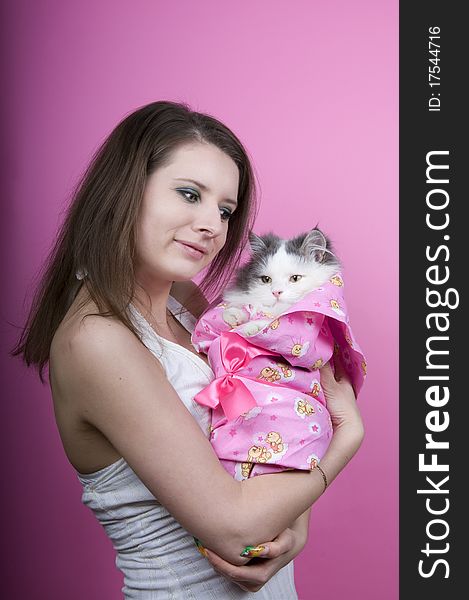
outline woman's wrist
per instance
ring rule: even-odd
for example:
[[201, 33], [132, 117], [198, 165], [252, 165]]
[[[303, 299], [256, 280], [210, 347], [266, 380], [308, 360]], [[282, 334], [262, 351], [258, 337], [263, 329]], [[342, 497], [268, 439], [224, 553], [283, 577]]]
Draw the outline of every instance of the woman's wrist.
[[340, 435], [341, 441], [352, 445], [356, 444], [360, 445], [364, 435], [364, 427], [360, 412], [359, 411], [355, 401], [354, 401], [353, 405], [349, 407], [346, 413], [339, 416], [339, 418], [332, 418], [333, 432], [333, 439]]
[[349, 422], [343, 423], [335, 428], [334, 431], [333, 437], [339, 437], [342, 444], [350, 446], [350, 448], [356, 452], [362, 443], [364, 436], [364, 427], [360, 416], [358, 414], [358, 417]]
[[[321, 469], [326, 475], [328, 486], [348, 463], [358, 450], [363, 440], [364, 434], [364, 429], [361, 419], [353, 423], [343, 423], [335, 429], [330, 445], [320, 463]], [[322, 473], [318, 473], [318, 477], [323, 481]]]
[[295, 555], [302, 551], [307, 542], [309, 529], [309, 523], [311, 510], [311, 506], [301, 515], [294, 521], [290, 528], [294, 531], [295, 535], [295, 543], [296, 551]]

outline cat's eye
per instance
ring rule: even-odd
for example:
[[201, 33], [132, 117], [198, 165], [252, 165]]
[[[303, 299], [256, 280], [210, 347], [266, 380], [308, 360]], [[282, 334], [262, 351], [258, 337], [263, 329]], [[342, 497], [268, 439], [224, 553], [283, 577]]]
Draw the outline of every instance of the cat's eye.
[[301, 275], [292, 275], [290, 278], [290, 282], [297, 282], [302, 279], [303, 276]]
[[267, 276], [263, 275], [265, 276], [261, 276], [261, 281], [266, 284], [271, 283], [272, 281], [271, 277]]

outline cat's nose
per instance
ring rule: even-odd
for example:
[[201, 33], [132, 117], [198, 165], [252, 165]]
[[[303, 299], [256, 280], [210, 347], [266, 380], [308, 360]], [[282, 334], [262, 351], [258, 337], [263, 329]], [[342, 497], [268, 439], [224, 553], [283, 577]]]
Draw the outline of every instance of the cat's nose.
[[278, 298], [283, 292], [283, 291], [278, 290], [276, 291], [272, 291], [272, 294], [276, 297]]

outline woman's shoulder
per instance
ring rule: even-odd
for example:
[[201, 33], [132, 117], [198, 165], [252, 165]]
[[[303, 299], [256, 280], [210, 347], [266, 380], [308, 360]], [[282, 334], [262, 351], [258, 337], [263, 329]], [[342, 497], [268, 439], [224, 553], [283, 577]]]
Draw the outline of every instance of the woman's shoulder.
[[108, 358], [121, 348], [127, 353], [141, 346], [135, 335], [117, 318], [99, 316], [97, 307], [91, 299], [85, 301], [77, 297], [57, 329], [53, 338], [50, 350], [50, 365], [52, 370], [56, 372], [65, 372], [70, 368], [74, 368], [78, 361], [97, 361], [96, 368], [101, 368]]

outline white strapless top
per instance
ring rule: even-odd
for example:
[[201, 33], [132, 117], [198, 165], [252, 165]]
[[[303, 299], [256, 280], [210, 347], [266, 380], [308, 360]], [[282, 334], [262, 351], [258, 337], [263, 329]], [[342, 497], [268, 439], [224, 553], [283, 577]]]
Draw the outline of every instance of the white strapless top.
[[[117, 553], [116, 566], [124, 573], [124, 586], [122, 590], [126, 599], [193, 600], [255, 599], [260, 600], [297, 600], [294, 582], [293, 561], [283, 568], [257, 593], [247, 593], [215, 572], [208, 561], [198, 551], [192, 537], [155, 498], [122, 457], [114, 463], [94, 473], [77, 475], [83, 486], [82, 502], [91, 509], [111, 540]], [[134, 306], [130, 305], [131, 318], [140, 332], [143, 344], [158, 358], [164, 368], [169, 381], [208, 438], [211, 414], [211, 410], [194, 402], [193, 397], [214, 378], [212, 370], [203, 360], [187, 349], [157, 335], [149, 324]], [[195, 320], [174, 298], [169, 297], [168, 308], [189, 332], [193, 331]]]

